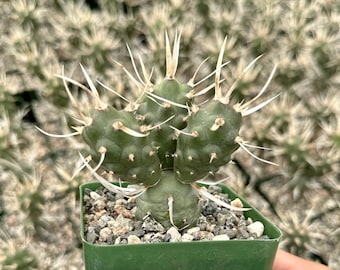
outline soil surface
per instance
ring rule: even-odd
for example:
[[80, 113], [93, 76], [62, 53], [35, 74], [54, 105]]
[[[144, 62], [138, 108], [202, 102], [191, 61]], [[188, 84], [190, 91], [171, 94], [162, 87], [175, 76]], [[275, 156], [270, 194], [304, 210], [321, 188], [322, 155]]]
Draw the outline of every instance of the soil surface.
[[[135, 216], [136, 208], [136, 199], [123, 197], [122, 195], [113, 193], [101, 187], [94, 191], [86, 188], [84, 196], [84, 206], [85, 236], [88, 242], [105, 245], [171, 242], [182, 242], [212, 240], [260, 239], [268, 239], [267, 235], [263, 235], [264, 225], [258, 221], [254, 221], [250, 218], [246, 218], [243, 211], [231, 211], [207, 199], [199, 198], [202, 205], [202, 210], [196, 226], [188, 228], [179, 229], [174, 226], [169, 228], [165, 228], [150, 215], [143, 218], [143, 220], [136, 220]], [[238, 199], [230, 200], [227, 194], [221, 194], [221, 189], [217, 186], [212, 186], [207, 190], [219, 199], [233, 206], [242, 207], [242, 202]]]

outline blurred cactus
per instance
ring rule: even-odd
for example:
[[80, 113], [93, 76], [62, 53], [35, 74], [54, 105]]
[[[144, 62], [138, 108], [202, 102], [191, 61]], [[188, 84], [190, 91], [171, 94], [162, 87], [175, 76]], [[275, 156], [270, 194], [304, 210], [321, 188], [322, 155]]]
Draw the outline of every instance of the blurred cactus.
[[0, 263], [3, 267], [0, 269], [7, 270], [36, 270], [41, 269], [39, 266], [38, 260], [31, 252], [28, 247], [19, 247], [14, 244], [11, 240], [7, 241], [0, 241], [2, 248], [0, 252]]
[[[262, 191], [267, 197], [262, 199], [277, 209], [287, 204], [302, 205], [308, 208], [316, 194], [324, 198], [323, 205], [339, 200], [340, 153], [339, 108], [339, 42], [340, 24], [339, 3], [335, 0], [280, 1], [276, 0], [256, 1], [251, 0], [206, 2], [202, 1], [191, 2], [180, 0], [153, 1], [143, 0], [129, 1], [35, 0], [3, 1], [0, 11], [0, 30], [2, 34], [0, 42], [0, 72], [6, 76], [6, 87], [0, 86], [1, 127], [0, 136], [0, 151], [1, 169], [5, 168], [8, 174], [8, 164], [16, 164], [11, 170], [20, 174], [0, 179], [2, 200], [6, 200], [8, 183], [24, 172], [31, 174], [30, 166], [48, 161], [48, 165], [57, 164], [65, 171], [71, 171], [68, 164], [60, 164], [62, 155], [72, 156], [69, 149], [82, 147], [74, 138], [67, 143], [46, 143], [44, 138], [40, 137], [41, 142], [25, 121], [24, 114], [30, 109], [41, 127], [55, 133], [60, 133], [76, 122], [67, 116], [61, 120], [54, 116], [69, 111], [70, 105], [62, 81], [54, 76], [63, 70], [75, 80], [85, 82], [77, 67], [80, 61], [85, 66], [91, 77], [97, 79], [130, 99], [136, 92], [136, 87], [123, 73], [113, 60], [123, 64], [129, 70], [133, 70], [127, 52], [123, 45], [126, 41], [132, 48], [137, 48], [147, 67], [157, 62], [153, 73], [155, 78], [160, 78], [166, 69], [163, 53], [165, 46], [163, 35], [166, 30], [178, 29], [182, 34], [182, 52], [177, 73], [180, 81], [194, 73], [196, 68], [206, 56], [210, 56], [201, 70], [201, 74], [207, 74], [215, 68], [219, 50], [217, 44], [222, 44], [224, 36], [228, 35], [224, 58], [231, 61], [221, 74], [226, 80], [222, 83], [230, 87], [238, 77], [238, 84], [232, 96], [232, 102], [256, 96], [259, 89], [254, 85], [263, 85], [274, 63], [278, 64], [277, 72], [272, 81], [271, 88], [281, 93], [280, 98], [257, 114], [243, 120], [242, 134], [254, 144], [270, 147], [273, 151], [254, 150], [260, 157], [275, 161], [280, 167], [263, 166], [252, 159], [243, 158], [243, 152], [237, 152], [233, 157], [248, 175], [241, 191], [251, 197], [259, 195]], [[66, 198], [73, 193], [75, 183], [68, 176], [49, 168], [49, 179], [42, 182], [54, 181], [53, 187], [58, 189], [58, 198]], [[313, 247], [327, 259], [337, 246], [333, 236]], [[325, 222], [328, 233], [340, 223], [334, 217], [338, 215], [339, 209], [331, 211], [325, 207]], [[101, 98], [120, 109], [124, 106], [114, 93], [100, 90]], [[246, 65], [259, 55], [263, 54], [261, 61], [244, 76], [239, 76]], [[85, 97], [76, 88], [69, 85], [71, 92], [80, 99], [83, 105], [89, 107]], [[36, 93], [37, 99], [32, 102], [26, 101], [18, 107], [19, 100], [27, 97], [22, 93]], [[309, 247], [303, 247], [300, 254], [308, 253]], [[208, 85], [203, 82], [200, 87], [204, 89]], [[289, 224], [291, 219], [282, 216]], [[48, 151], [41, 145], [49, 145]], [[307, 220], [314, 225], [316, 220]], [[39, 145], [39, 149], [32, 150]]]

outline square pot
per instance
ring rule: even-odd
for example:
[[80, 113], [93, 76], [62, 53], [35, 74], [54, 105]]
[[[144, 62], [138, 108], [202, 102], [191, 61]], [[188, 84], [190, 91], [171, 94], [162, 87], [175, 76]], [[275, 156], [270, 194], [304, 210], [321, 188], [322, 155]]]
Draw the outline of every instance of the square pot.
[[81, 220], [81, 234], [85, 266], [87, 270], [115, 270], [119, 269], [130, 270], [142, 269], [149, 270], [178, 270], [176, 269], [191, 270], [225, 269], [232, 270], [271, 270], [280, 239], [282, 234], [280, 230], [268, 220], [257, 210], [225, 185], [219, 185], [222, 189], [223, 193], [228, 194], [230, 199], [238, 198], [243, 202], [244, 207], [253, 208], [245, 213], [245, 218], [250, 217], [254, 221], [259, 221], [263, 223], [265, 228], [264, 233], [270, 239], [248, 240], [207, 241], [164, 243], [127, 244], [125, 245], [103, 245], [93, 244], [85, 240], [85, 232], [83, 214], [83, 199], [85, 189], [96, 190], [101, 184], [96, 182], [84, 184], [80, 186]]

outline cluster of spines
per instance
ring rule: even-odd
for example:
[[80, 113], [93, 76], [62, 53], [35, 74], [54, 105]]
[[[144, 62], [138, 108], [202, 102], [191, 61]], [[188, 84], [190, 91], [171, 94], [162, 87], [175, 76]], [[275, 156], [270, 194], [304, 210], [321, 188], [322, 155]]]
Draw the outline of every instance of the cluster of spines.
[[[89, 88], [63, 75], [58, 76], [63, 80], [72, 104], [76, 107], [83, 127], [77, 127], [75, 132], [69, 135], [82, 134], [84, 140], [90, 149], [91, 158], [99, 163], [96, 168], [102, 166], [108, 171], [115, 174], [119, 178], [134, 184], [154, 185], [159, 179], [161, 170], [167, 169], [174, 170], [180, 181], [184, 183], [189, 183], [197, 181], [209, 174], [213, 174], [221, 166], [228, 162], [232, 153], [240, 146], [248, 152], [246, 146], [252, 146], [245, 143], [238, 135], [243, 117], [260, 109], [273, 100], [276, 96], [250, 109], [251, 103], [258, 99], [266, 89], [275, 72], [274, 68], [267, 82], [257, 96], [247, 103], [229, 104], [231, 95], [236, 86], [236, 81], [223, 96], [220, 84], [221, 69], [228, 63], [222, 63], [226, 39], [224, 41], [217, 61], [216, 70], [197, 83], [193, 83], [198, 70], [187, 84], [181, 84], [174, 78], [178, 62], [180, 35], [176, 35], [173, 49], [171, 53], [169, 38], [166, 33], [166, 77], [161, 83], [153, 85], [141, 59], [140, 61], [144, 77], [144, 81], [139, 74], [130, 49], [128, 49], [137, 78], [121, 65], [125, 71], [137, 86], [143, 90], [142, 94], [133, 102], [119, 96], [129, 103], [124, 110], [118, 110], [102, 102], [94, 84], [83, 67], [81, 67], [88, 83]], [[85, 90], [95, 101], [95, 109], [91, 116], [84, 115], [68, 87], [67, 82], [72, 83]], [[199, 106], [193, 103], [195, 97], [206, 93], [215, 88], [214, 98], [206, 104]], [[215, 74], [215, 83], [195, 94], [195, 87], [200, 83]], [[245, 68], [244, 73], [260, 58], [259, 56]], [[115, 91], [105, 86], [110, 91]]]

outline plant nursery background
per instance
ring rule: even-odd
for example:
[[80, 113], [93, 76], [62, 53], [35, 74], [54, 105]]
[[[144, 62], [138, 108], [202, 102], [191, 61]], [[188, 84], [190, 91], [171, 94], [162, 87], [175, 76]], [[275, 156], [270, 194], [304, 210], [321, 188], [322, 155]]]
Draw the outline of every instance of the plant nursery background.
[[[82, 254], [79, 232], [78, 184], [93, 180], [85, 169], [72, 179], [74, 171], [81, 165], [78, 153], [83, 147], [75, 136], [65, 139], [47, 137], [39, 132], [35, 125], [53, 134], [71, 134], [74, 122], [71, 103], [65, 91], [63, 80], [55, 75], [62, 74], [86, 85], [79, 64], [83, 64], [93, 81], [98, 80], [128, 98], [135, 96], [136, 88], [117, 62], [134, 72], [126, 44], [131, 48], [137, 62], [140, 55], [148, 71], [153, 68], [153, 82], [160, 80], [165, 73], [165, 31], [172, 39], [176, 32], [181, 32], [181, 46], [177, 77], [182, 81], [188, 81], [202, 61], [208, 57], [196, 78], [203, 78], [215, 69], [218, 53], [224, 37], [228, 36], [224, 59], [231, 62], [222, 70], [223, 79], [222, 88], [229, 89], [236, 81], [233, 98], [238, 101], [252, 99], [263, 86], [275, 64], [278, 68], [263, 100], [281, 94], [265, 108], [245, 118], [241, 134], [250, 144], [267, 147], [272, 150], [251, 149], [255, 155], [279, 164], [274, 166], [260, 162], [241, 150], [232, 157], [234, 161], [221, 170], [216, 178], [222, 179], [274, 222], [284, 233], [280, 247], [302, 257], [327, 264], [333, 269], [340, 269], [340, 56], [340, 2], [335, 0], [275, 0], [203, 1], [165, 0], [159, 1], [137, 0], [94, 0], [90, 1], [62, 0], [1, 0], [0, 5], [0, 264], [5, 269], [83, 269]], [[119, 97], [97, 84], [101, 98], [119, 109], [124, 105]], [[90, 107], [90, 100], [84, 91], [69, 85], [85, 110]], [[245, 67], [259, 55], [263, 55], [250, 70], [244, 72]]]

